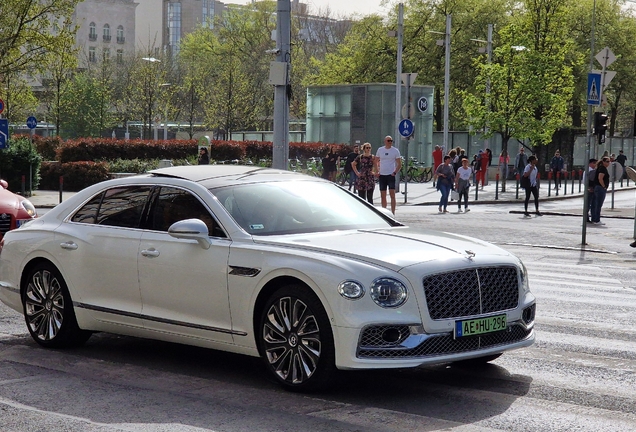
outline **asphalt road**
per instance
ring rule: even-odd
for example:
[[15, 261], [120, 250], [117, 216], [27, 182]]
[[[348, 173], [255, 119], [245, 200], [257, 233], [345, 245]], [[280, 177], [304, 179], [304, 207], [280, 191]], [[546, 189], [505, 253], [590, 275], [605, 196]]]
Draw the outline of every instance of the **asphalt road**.
[[[0, 306], [0, 431], [198, 431], [451, 431], [456, 432], [489, 431], [636, 431], [636, 249], [629, 248], [634, 228], [633, 219], [605, 218], [606, 226], [587, 228], [588, 245], [581, 247], [581, 217], [556, 216], [579, 206], [574, 199], [552, 203], [542, 203], [546, 216], [526, 218], [517, 213], [520, 203], [474, 206], [469, 214], [437, 214], [437, 207], [401, 206], [396, 215], [408, 224], [465, 234], [493, 242], [521, 257], [529, 270], [531, 288], [537, 297], [537, 342], [531, 348], [510, 352], [485, 367], [439, 366], [408, 370], [343, 373], [337, 386], [328, 392], [306, 395], [288, 393], [266, 378], [258, 359], [185, 346], [102, 334], [95, 335], [80, 349], [61, 351], [40, 349], [28, 337], [21, 316]], [[633, 206], [633, 191], [618, 200], [623, 207]]]

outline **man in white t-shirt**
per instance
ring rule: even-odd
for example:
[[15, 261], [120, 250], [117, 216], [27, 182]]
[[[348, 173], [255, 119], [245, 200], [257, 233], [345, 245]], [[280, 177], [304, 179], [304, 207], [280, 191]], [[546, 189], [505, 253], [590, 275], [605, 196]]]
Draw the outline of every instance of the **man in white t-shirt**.
[[379, 148], [376, 153], [375, 164], [376, 162], [376, 172], [379, 176], [379, 185], [382, 207], [387, 208], [387, 202], [386, 191], [388, 186], [391, 202], [391, 210], [394, 215], [396, 208], [395, 184], [396, 174], [400, 171], [402, 164], [399, 150], [393, 146], [393, 140], [391, 136], [386, 136], [384, 140], [384, 146]]

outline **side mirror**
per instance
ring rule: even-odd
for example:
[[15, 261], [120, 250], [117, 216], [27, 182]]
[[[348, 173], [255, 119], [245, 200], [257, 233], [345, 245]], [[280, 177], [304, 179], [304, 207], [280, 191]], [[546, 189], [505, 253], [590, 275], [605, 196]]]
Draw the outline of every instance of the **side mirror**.
[[202, 248], [209, 249], [211, 245], [209, 238], [209, 233], [207, 225], [201, 219], [188, 219], [176, 222], [169, 227], [168, 232], [172, 237], [182, 239], [196, 240]]

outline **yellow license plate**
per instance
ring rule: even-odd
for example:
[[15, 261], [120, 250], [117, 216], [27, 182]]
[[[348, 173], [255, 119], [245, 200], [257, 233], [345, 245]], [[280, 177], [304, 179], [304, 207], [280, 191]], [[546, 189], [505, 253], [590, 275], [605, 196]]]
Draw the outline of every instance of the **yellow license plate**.
[[458, 321], [455, 322], [455, 338], [485, 334], [505, 330], [507, 327], [506, 314], [474, 319]]

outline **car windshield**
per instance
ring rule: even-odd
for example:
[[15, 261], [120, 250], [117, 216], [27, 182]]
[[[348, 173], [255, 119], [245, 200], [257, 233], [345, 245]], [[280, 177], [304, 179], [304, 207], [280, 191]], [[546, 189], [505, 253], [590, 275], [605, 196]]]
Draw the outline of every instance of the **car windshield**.
[[362, 201], [332, 183], [312, 181], [287, 181], [237, 185], [210, 189], [210, 192], [215, 195], [233, 218], [244, 230], [253, 235], [266, 235], [316, 232], [338, 230], [386, 228], [392, 225], [391, 221], [368, 206]]

